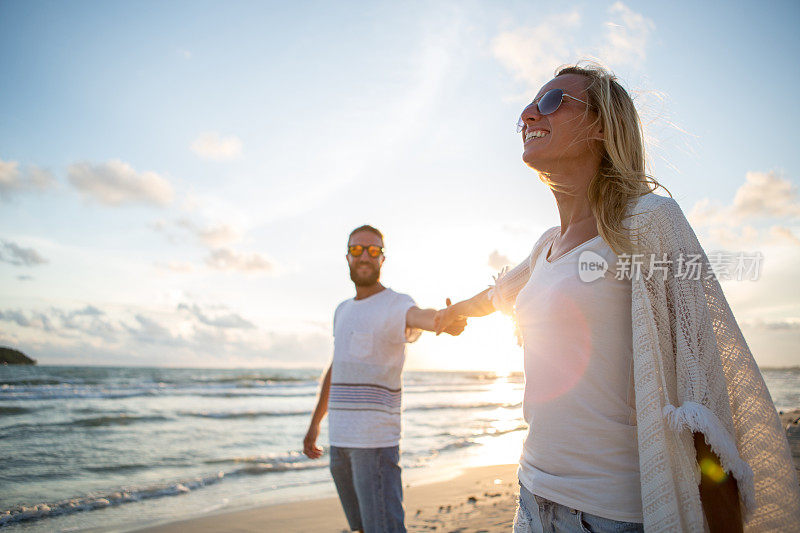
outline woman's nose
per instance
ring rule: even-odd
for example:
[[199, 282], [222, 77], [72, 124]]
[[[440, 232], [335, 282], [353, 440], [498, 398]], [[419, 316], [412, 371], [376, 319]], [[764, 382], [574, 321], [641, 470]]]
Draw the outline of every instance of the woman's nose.
[[520, 117], [520, 122], [524, 127], [532, 123], [541, 118], [542, 115], [540, 113], [538, 107], [536, 103], [531, 103], [525, 108], [523, 110]]
[[523, 121], [531, 120], [535, 120], [541, 117], [538, 107], [537, 103], [531, 103], [525, 108], [523, 110], [521, 117]]

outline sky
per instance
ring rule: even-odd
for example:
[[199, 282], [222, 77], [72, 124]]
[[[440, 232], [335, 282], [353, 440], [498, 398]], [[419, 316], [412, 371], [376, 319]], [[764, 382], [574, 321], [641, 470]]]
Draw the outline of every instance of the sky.
[[[726, 3], [666, 2], [248, 2], [35, 2], [0, 0], [0, 344], [18, 348], [42, 363], [194, 367], [322, 367], [332, 356], [331, 320], [337, 303], [354, 295], [344, 255], [348, 232], [365, 222], [379, 227], [386, 237], [385, 285], [411, 295], [421, 307], [442, 307], [445, 298], [464, 299], [488, 287], [501, 266], [523, 261], [541, 232], [559, 222], [554, 196], [521, 161], [522, 145], [514, 127], [519, 114], [558, 66], [589, 58], [607, 65], [633, 95], [645, 126], [650, 173], [668, 188], [691, 222], [706, 251], [762, 255], [757, 279], [722, 280], [725, 295], [760, 366], [800, 366], [800, 195], [798, 70], [800, 6], [796, 1]], [[408, 348], [407, 368], [522, 371], [522, 358], [509, 317], [498, 315], [472, 321], [460, 338], [426, 336]]]

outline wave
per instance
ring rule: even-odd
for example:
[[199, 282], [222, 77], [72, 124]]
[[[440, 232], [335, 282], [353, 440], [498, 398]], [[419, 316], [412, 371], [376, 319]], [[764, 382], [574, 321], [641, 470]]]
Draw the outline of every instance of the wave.
[[203, 462], [204, 464], [245, 463], [263, 463], [267, 462], [280, 463], [297, 463], [306, 461], [310, 461], [301, 452], [293, 451], [283, 453], [267, 454], [239, 457], [234, 457], [213, 459], [209, 459]]
[[169, 420], [162, 416], [132, 416], [123, 414], [121, 415], [103, 416], [80, 419], [65, 423], [60, 425], [74, 425], [82, 427], [102, 427], [118, 425], [127, 425], [144, 422], [161, 421]]
[[86, 399], [122, 399], [149, 396], [167, 397], [174, 396], [186, 396], [215, 398], [274, 397], [280, 398], [301, 397], [315, 397], [317, 393], [316, 389], [300, 392], [272, 387], [255, 388], [233, 387], [220, 390], [206, 390], [152, 387], [148, 388], [109, 391], [104, 389], [86, 389], [64, 388], [43, 389], [39, 388], [29, 389], [21, 388], [17, 389], [11, 388], [0, 391], [0, 399], [24, 401]]
[[434, 404], [417, 406], [404, 409], [404, 412], [419, 411], [441, 410], [452, 409], [458, 410], [477, 409], [491, 409], [495, 408], [512, 409], [522, 407], [522, 402], [511, 403], [481, 402], [483, 403], [465, 404]]
[[[166, 484], [161, 484], [135, 489], [127, 489], [95, 495], [90, 495], [51, 503], [47, 502], [28, 506], [20, 505], [4, 511], [0, 511], [0, 527], [27, 521], [31, 521], [98, 509], [150, 499], [181, 495], [219, 482], [228, 477], [265, 474], [312, 469], [327, 468], [327, 461], [310, 460], [298, 452], [290, 452], [286, 454], [212, 460], [205, 461], [206, 464], [232, 463], [245, 465], [227, 471]], [[94, 471], [115, 471], [150, 467], [143, 464], [132, 464], [128, 465], [94, 467]]]
[[57, 428], [86, 427], [105, 427], [123, 425], [128, 425], [145, 422], [152, 422], [169, 420], [169, 418], [161, 416], [132, 416], [125, 414], [112, 415], [75, 419], [62, 422], [57, 422], [41, 424], [17, 424], [9, 426], [3, 428], [3, 434], [0, 438], [9, 437], [9, 431], [16, 430], [25, 433]]
[[317, 392], [316, 389], [305, 392], [286, 392], [283, 390], [270, 390], [270, 389], [254, 391], [253, 389], [235, 389], [233, 390], [223, 391], [201, 392], [194, 394], [197, 396], [212, 398], [236, 398], [259, 397], [275, 397], [279, 398], [302, 397], [316, 397]]
[[35, 409], [28, 408], [16, 406], [0, 406], [0, 415], [15, 415], [28, 413], [34, 411]]
[[136, 471], [151, 468], [152, 465], [138, 463], [132, 464], [111, 465], [89, 466], [85, 468], [87, 470], [98, 473], [108, 473], [123, 472]]
[[28, 390], [22, 389], [20, 390], [5, 390], [0, 393], [0, 399], [6, 399], [26, 401], [53, 400], [80, 399], [122, 399], [146, 396], [155, 396], [159, 395], [159, 391], [155, 389], [144, 389], [114, 392], [105, 392], [101, 390], [71, 390], [67, 389], [45, 390], [40, 389]]
[[199, 377], [184, 381], [175, 381], [176, 384], [198, 383], [203, 384], [235, 384], [249, 386], [258, 386], [269, 385], [279, 383], [289, 383], [293, 384], [302, 383], [316, 383], [316, 381], [307, 377], [298, 377], [269, 374], [248, 374], [250, 375], [210, 377], [211, 378]]
[[160, 397], [177, 396], [227, 397], [234, 398], [250, 396], [257, 397], [295, 397], [316, 396], [317, 383], [299, 380], [291, 383], [251, 382], [244, 383], [195, 382], [178, 384], [156, 383], [145, 383], [122, 385], [111, 383], [100, 385], [61, 383], [52, 385], [30, 386], [26, 384], [7, 384], [0, 387], [0, 399], [24, 401], [82, 399], [121, 399], [145, 396], [156, 396]]
[[440, 451], [444, 451], [463, 448], [479, 444], [476, 440], [483, 437], [495, 437], [519, 431], [527, 430], [528, 426], [525, 424], [521, 424], [517, 426], [503, 430], [486, 431], [466, 437], [462, 437], [436, 450], [430, 450], [433, 452]]
[[0, 388], [23, 386], [30, 386], [53, 385], [60, 385], [64, 383], [62, 380], [46, 378], [22, 378], [18, 380], [8, 381], [0, 381]]
[[97, 495], [75, 498], [52, 503], [43, 503], [27, 506], [17, 506], [0, 513], [0, 527], [17, 523], [82, 512], [150, 499], [183, 494], [218, 482], [223, 479], [224, 473], [220, 472], [214, 475], [192, 479], [170, 484], [156, 485], [140, 489], [124, 490]]
[[301, 464], [289, 463], [278, 464], [270, 463], [259, 463], [242, 467], [231, 474], [242, 475], [256, 475], [279, 472], [326, 468], [328, 467], [328, 462], [319, 462], [312, 463], [299, 463]]
[[291, 416], [308, 415], [312, 412], [309, 410], [303, 410], [299, 411], [252, 411], [230, 412], [207, 412], [203, 411], [197, 412], [180, 412], [179, 414], [183, 416], [220, 419], [237, 419], [248, 418], [271, 417], [280, 417]]
[[406, 394], [417, 394], [440, 393], [484, 393], [490, 390], [485, 387], [475, 387], [471, 385], [456, 385], [448, 386], [424, 387], [418, 385], [414, 386], [404, 386], [403, 393]]
[[474, 384], [478, 382], [488, 383], [495, 382], [499, 380], [514, 384], [524, 383], [524, 374], [521, 372], [513, 372], [508, 375], [500, 375], [493, 372], [447, 372], [425, 371], [406, 371], [404, 380], [407, 385], [413, 385], [434, 386], [445, 385]]

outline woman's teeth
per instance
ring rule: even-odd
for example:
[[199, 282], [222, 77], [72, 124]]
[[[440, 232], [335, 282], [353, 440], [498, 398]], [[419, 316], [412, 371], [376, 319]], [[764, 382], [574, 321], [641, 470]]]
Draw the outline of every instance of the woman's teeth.
[[535, 131], [528, 132], [525, 137], [525, 141], [527, 141], [533, 138], [538, 138], [543, 137], [549, 134], [549, 132], [542, 130], [533, 130]]

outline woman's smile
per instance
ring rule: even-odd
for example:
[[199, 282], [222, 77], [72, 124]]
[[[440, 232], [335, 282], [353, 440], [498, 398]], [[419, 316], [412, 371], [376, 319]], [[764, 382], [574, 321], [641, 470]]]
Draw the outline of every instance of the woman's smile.
[[542, 138], [549, 135], [550, 133], [549, 131], [542, 129], [530, 129], [526, 131], [524, 141], [525, 144], [535, 139]]

